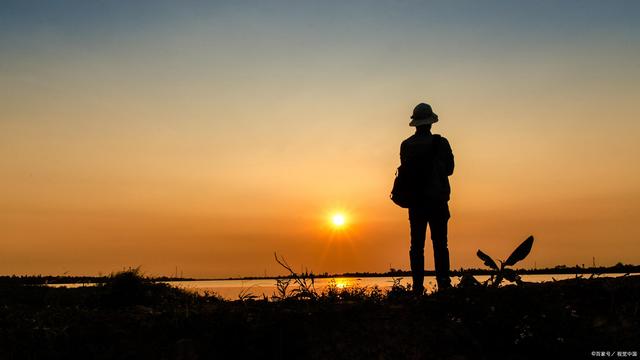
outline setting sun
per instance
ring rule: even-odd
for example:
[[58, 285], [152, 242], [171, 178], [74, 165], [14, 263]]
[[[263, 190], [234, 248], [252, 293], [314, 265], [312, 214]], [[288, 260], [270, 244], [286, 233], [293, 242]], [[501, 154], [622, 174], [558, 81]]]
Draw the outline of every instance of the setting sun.
[[341, 227], [345, 225], [346, 221], [345, 215], [341, 213], [337, 213], [333, 215], [331, 219], [332, 224], [336, 227]]

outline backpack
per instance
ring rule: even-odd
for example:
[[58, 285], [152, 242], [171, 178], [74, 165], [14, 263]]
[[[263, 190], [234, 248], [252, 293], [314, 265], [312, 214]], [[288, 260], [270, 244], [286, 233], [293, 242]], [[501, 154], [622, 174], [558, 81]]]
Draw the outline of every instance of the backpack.
[[[418, 204], [420, 200], [420, 186], [425, 184], [419, 184], [416, 182], [415, 169], [411, 169], [405, 164], [401, 164], [397, 169], [396, 174], [390, 196], [391, 200], [397, 205], [403, 208], [408, 208]], [[434, 162], [435, 162], [437, 146], [440, 141], [440, 135], [434, 135], [432, 145], [432, 155], [430, 160], [430, 164], [432, 176], [435, 176]]]

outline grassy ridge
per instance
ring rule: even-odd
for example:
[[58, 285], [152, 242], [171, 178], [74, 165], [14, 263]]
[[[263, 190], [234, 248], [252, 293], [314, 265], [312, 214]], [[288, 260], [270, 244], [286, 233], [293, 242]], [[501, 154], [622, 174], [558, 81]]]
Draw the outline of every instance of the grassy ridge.
[[476, 359], [504, 358], [535, 359], [552, 354], [569, 358], [591, 358], [591, 351], [637, 351], [640, 343], [640, 321], [638, 311], [640, 296], [640, 277], [573, 279], [548, 283], [496, 288], [469, 286], [417, 298], [411, 296], [407, 288], [397, 285], [389, 290], [332, 287], [310, 296], [303, 291], [288, 291], [278, 298], [225, 301], [215, 296], [200, 296], [150, 281], [133, 270], [115, 275], [100, 286], [70, 289], [8, 284], [0, 286], [0, 359], [92, 358], [97, 359], [187, 359], [226, 358], [397, 359], [411, 358]]

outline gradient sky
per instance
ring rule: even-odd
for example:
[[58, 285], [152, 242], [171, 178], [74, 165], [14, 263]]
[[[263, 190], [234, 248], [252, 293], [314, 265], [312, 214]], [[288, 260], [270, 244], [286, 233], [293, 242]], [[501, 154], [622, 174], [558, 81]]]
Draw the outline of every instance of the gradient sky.
[[[440, 118], [433, 131], [450, 139], [457, 165], [453, 177], [449, 239], [452, 267], [480, 267], [477, 248], [502, 259], [530, 233], [537, 237], [531, 255], [519, 265], [531, 267], [584, 264], [640, 263], [640, 1], [354, 1], [227, 1], [0, 1], [0, 274], [99, 274], [139, 265], [149, 275], [171, 275], [177, 267], [186, 276], [239, 276], [283, 273], [272, 258], [275, 250], [297, 268], [304, 266], [316, 272], [385, 271], [391, 267], [408, 269], [408, 214], [388, 200], [402, 140], [413, 133], [407, 123], [414, 104], [429, 101]], [[338, 233], [329, 227], [329, 215], [343, 209], [350, 224]], [[432, 251], [428, 243], [426, 267], [433, 268]]]

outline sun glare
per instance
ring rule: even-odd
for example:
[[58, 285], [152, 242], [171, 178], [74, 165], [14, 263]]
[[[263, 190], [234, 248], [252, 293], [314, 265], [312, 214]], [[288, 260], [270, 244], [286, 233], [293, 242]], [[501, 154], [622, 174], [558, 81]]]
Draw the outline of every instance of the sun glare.
[[345, 225], [346, 221], [345, 215], [341, 213], [337, 213], [332, 216], [331, 221], [334, 227], [341, 227]]

